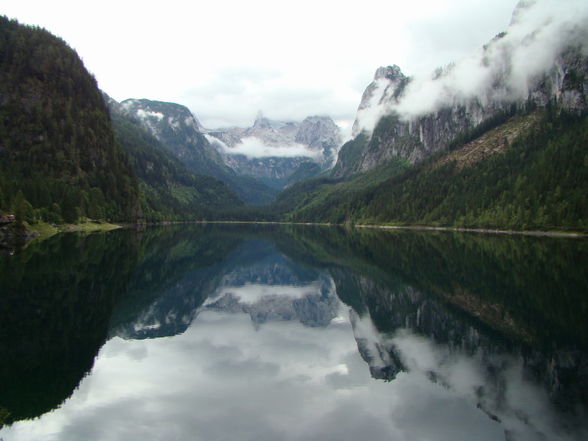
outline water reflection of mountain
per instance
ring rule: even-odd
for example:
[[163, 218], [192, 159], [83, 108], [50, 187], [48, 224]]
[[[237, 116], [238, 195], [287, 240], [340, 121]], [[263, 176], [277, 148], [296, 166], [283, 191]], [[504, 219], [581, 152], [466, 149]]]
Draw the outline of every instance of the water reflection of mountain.
[[95, 356], [110, 334], [136, 339], [170, 336], [183, 333], [202, 310], [248, 315], [256, 328], [269, 321], [297, 321], [308, 327], [325, 327], [338, 315], [341, 301], [350, 307], [350, 319], [359, 352], [374, 378], [396, 382], [401, 375], [418, 375], [465, 397], [506, 428], [508, 439], [552, 437], [576, 439], [578, 430], [584, 430], [588, 387], [586, 301], [588, 246], [585, 241], [430, 233], [403, 233], [368, 231], [348, 231], [324, 227], [181, 226], [87, 236], [67, 235], [32, 246], [12, 256], [0, 255], [0, 378], [7, 386], [0, 391], [0, 419], [4, 409], [11, 413], [7, 421], [37, 416], [63, 402], [91, 368]]
[[[296, 263], [278, 251], [270, 241], [251, 238], [236, 241], [232, 234], [226, 236], [214, 234], [199, 236], [187, 236], [178, 247], [184, 250], [171, 266], [176, 276], [171, 278], [169, 273], [162, 273], [161, 254], [178, 257], [178, 253], [161, 250], [150, 255], [159, 257], [152, 262], [150, 258], [145, 260], [138, 266], [129, 288], [129, 298], [143, 300], [142, 304], [134, 302], [128, 307], [122, 306], [121, 311], [133, 311], [124, 319], [119, 318], [121, 314], [117, 313], [111, 333], [126, 338], [151, 338], [175, 335], [184, 332], [202, 309], [211, 309], [234, 313], [248, 313], [254, 325], [260, 325], [269, 320], [297, 320], [308, 326], [326, 326], [337, 315], [339, 304], [330, 279], [319, 271]], [[203, 250], [211, 250], [213, 245], [223, 253], [223, 258], [202, 259]]]
[[[556, 240], [470, 236], [447, 234], [377, 233], [367, 232], [353, 236], [353, 240], [343, 241], [326, 238], [324, 232], [313, 237], [302, 237], [296, 246], [313, 249], [312, 258], [320, 257], [318, 264], [329, 268], [341, 299], [353, 308], [351, 319], [359, 350], [374, 377], [392, 381], [401, 371], [420, 372], [431, 381], [470, 397], [471, 401], [491, 417], [504, 425], [507, 439], [552, 439], [556, 437], [582, 439], [583, 421], [587, 415], [588, 365], [586, 356], [585, 289], [588, 275], [580, 262], [586, 262], [586, 243]], [[527, 393], [525, 402], [514, 392]], [[303, 250], [297, 249], [296, 254], [304, 255]]]
[[13, 255], [0, 255], [0, 396], [0, 424], [38, 416], [58, 406], [69, 396], [93, 365], [95, 356], [107, 338], [109, 319], [115, 304], [124, 291], [137, 258], [137, 251], [129, 234], [114, 233], [85, 236], [74, 234], [61, 235], [18, 251]]

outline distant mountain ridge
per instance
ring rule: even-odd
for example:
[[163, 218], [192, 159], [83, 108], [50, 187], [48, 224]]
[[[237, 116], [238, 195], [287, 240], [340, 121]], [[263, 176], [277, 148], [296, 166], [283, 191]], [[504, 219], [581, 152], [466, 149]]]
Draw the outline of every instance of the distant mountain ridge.
[[[147, 128], [127, 114], [122, 106], [110, 97], [104, 95], [110, 110], [111, 118], [116, 140], [128, 156], [132, 168], [139, 181], [141, 192], [140, 202], [143, 218], [148, 221], [154, 221], [166, 219], [205, 219], [214, 216], [218, 210], [244, 205], [236, 194], [225, 184], [216, 178], [194, 173], [157, 139], [152, 134], [154, 130]], [[195, 124], [188, 116], [184, 121], [188, 124]]]
[[[205, 129], [187, 107], [179, 104], [143, 99], [129, 99], [118, 104], [119, 111], [135, 119], [171, 153], [193, 172], [215, 177], [226, 183], [246, 202], [256, 204], [271, 202], [280, 188], [298, 180], [314, 176], [333, 166], [341, 139], [340, 130], [330, 117], [318, 116], [308, 117], [302, 123], [273, 121], [260, 115], [251, 127], [214, 130]], [[232, 150], [241, 152], [240, 146], [245, 143], [260, 151], [262, 155], [252, 154], [250, 150], [244, 150], [242, 154], [232, 154]]]
[[216, 177], [220, 177], [227, 173], [221, 157], [215, 149], [211, 147], [202, 132], [202, 127], [197, 119], [193, 115], [188, 108], [179, 104], [143, 99], [128, 99], [120, 103], [121, 110], [128, 115], [135, 117], [159, 142], [190, 169], [195, 172]]
[[188, 108], [179, 104], [143, 99], [129, 99], [120, 103], [119, 109], [128, 116], [134, 118], [172, 154], [185, 166], [191, 171], [198, 174], [215, 177], [225, 183], [245, 202], [255, 204], [262, 204], [271, 202], [275, 196], [276, 190], [253, 178], [239, 175], [224, 163], [223, 159], [216, 149], [212, 147], [204, 133], [204, 129]]
[[226, 164], [238, 173], [255, 177], [278, 189], [298, 180], [316, 175], [334, 165], [338, 149], [341, 143], [341, 134], [339, 128], [329, 116], [309, 116], [301, 122], [285, 122], [271, 120], [260, 114], [249, 129], [236, 127], [208, 131], [208, 138], [221, 154]]

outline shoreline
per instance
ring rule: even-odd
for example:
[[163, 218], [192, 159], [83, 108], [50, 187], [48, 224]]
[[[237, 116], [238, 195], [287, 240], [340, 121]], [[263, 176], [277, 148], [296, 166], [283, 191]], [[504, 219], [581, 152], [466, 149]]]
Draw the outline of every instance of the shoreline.
[[339, 224], [324, 222], [304, 222], [270, 221], [200, 220], [187, 220], [183, 221], [164, 221], [144, 224], [128, 223], [115, 224], [109, 223], [85, 222], [77, 224], [64, 224], [60, 225], [40, 224], [28, 226], [26, 235], [14, 236], [2, 245], [19, 243], [25, 246], [33, 242], [41, 241], [60, 233], [73, 232], [92, 232], [109, 231], [117, 229], [134, 229], [152, 226], [165, 226], [183, 224], [194, 224], [259, 225], [283, 225], [337, 227], [358, 229], [394, 230], [471, 233], [482, 234], [562, 238], [588, 238], [588, 233], [555, 231], [492, 229], [478, 228], [449, 227], [414, 225], [344, 224]]
[[580, 238], [588, 236], [588, 234], [579, 232], [564, 232], [552, 231], [530, 230], [512, 230], [492, 229], [476, 228], [454, 227], [417, 226], [383, 225], [355, 224], [354, 228], [377, 229], [413, 230], [418, 231], [449, 231], [454, 232], [487, 234], [506, 235], [522, 235], [540, 237]]
[[315, 226], [331, 226], [348, 227], [360, 229], [382, 229], [424, 231], [444, 231], [468, 233], [505, 235], [520, 235], [540, 237], [579, 238], [588, 237], [588, 233], [576, 232], [549, 231], [535, 230], [518, 230], [496, 229], [453, 227], [425, 226], [419, 225], [388, 225], [366, 224], [340, 224], [321, 222], [298, 222], [276, 221], [195, 221], [192, 223], [205, 224], [249, 224], [272, 225], [292, 225]]

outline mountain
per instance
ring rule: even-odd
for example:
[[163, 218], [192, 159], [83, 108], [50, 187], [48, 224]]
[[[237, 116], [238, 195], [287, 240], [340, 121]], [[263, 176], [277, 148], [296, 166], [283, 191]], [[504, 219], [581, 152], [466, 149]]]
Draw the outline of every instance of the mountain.
[[0, 426], [24, 419], [36, 418], [60, 406], [90, 372], [99, 351], [108, 338], [109, 319], [125, 292], [137, 260], [136, 235], [114, 233], [83, 235], [69, 234], [57, 235], [42, 241], [35, 241], [11, 255], [0, 255], [0, 285], [3, 291], [0, 300], [0, 376], [12, 380], [3, 384], [0, 405]]
[[138, 184], [127, 158], [115, 141], [107, 109], [95, 80], [87, 71], [78, 55], [65, 42], [42, 29], [24, 26], [15, 21], [0, 16], [0, 211], [14, 212], [20, 221], [75, 222], [82, 216], [98, 219], [132, 220], [140, 215]]
[[[174, 218], [180, 219], [213, 218], [218, 210], [236, 207], [244, 204], [236, 194], [221, 181], [212, 177], [193, 173], [171, 152], [162, 145], [152, 134], [153, 130], [145, 129], [141, 122], [128, 116], [122, 105], [105, 95], [109, 107], [116, 140], [129, 157], [130, 164], [139, 181], [141, 207], [143, 218], [149, 221], [155, 221]], [[187, 118], [190, 124], [198, 123]]]
[[144, 99], [129, 99], [119, 103], [122, 110], [135, 118], [170, 152], [184, 163], [190, 170], [201, 174], [218, 177], [222, 176], [226, 171], [222, 159], [215, 149], [211, 147], [202, 133], [202, 127], [199, 122], [186, 107], [178, 104]]
[[[438, 69], [428, 78], [412, 78], [404, 75], [398, 66], [379, 67], [373, 81], [364, 92], [353, 128], [354, 141], [343, 147], [333, 175], [343, 177], [372, 169], [383, 162], [398, 157], [405, 159], [414, 164], [439, 151], [446, 149], [466, 133], [490, 125], [497, 125], [516, 113], [524, 113], [536, 108], [544, 108], [550, 103], [556, 103], [558, 109], [578, 114], [588, 110], [588, 59], [586, 49], [588, 16], [580, 17], [571, 22], [565, 13], [552, 15], [541, 9], [542, 2], [520, 2], [515, 10], [511, 24], [506, 32], [501, 33], [468, 58]], [[537, 57], [538, 61], [528, 62], [530, 57]], [[361, 142], [356, 141], [363, 134]]]
[[588, 210], [582, 198], [588, 189], [588, 158], [583, 147], [588, 140], [588, 32], [586, 12], [568, 21], [565, 9], [552, 11], [540, 2], [520, 2], [507, 31], [499, 34], [471, 57], [437, 70], [429, 78], [409, 78], [396, 66], [380, 67], [361, 99], [353, 129], [354, 138], [342, 147], [330, 176], [295, 184], [280, 195], [273, 207], [287, 220], [305, 221], [419, 224], [470, 227], [533, 229], [585, 229], [588, 224]]
[[243, 201], [254, 204], [261, 204], [270, 202], [275, 197], [276, 191], [251, 177], [240, 176], [232, 169], [225, 164], [221, 155], [210, 143], [205, 135], [204, 130], [198, 121], [186, 107], [179, 104], [143, 99], [129, 99], [119, 103], [123, 113], [139, 122], [166, 150], [172, 154], [186, 167], [192, 172], [202, 175], [215, 177], [228, 185]]
[[[240, 236], [222, 235], [199, 235], [198, 230], [192, 232], [182, 229], [177, 236], [186, 239], [171, 249], [158, 249], [143, 262], [129, 285], [129, 297], [144, 302], [139, 307], [135, 304], [134, 314], [115, 318], [111, 333], [125, 338], [139, 339], [169, 336], [183, 333], [200, 313], [207, 311], [249, 315], [253, 324], [259, 326], [272, 321], [298, 321], [308, 327], [325, 327], [337, 316], [340, 305], [331, 280], [319, 271], [298, 264], [278, 251], [272, 243], [265, 240], [251, 239], [241, 242]], [[161, 268], [173, 268], [173, 272], [161, 274]]]
[[236, 127], [209, 131], [207, 137], [222, 155], [225, 163], [239, 174], [256, 177], [274, 188], [281, 189], [285, 186], [302, 179], [314, 176], [333, 166], [341, 139], [340, 129], [329, 116], [309, 116], [301, 122], [284, 122], [271, 120], [260, 114], [251, 127], [245, 129]]

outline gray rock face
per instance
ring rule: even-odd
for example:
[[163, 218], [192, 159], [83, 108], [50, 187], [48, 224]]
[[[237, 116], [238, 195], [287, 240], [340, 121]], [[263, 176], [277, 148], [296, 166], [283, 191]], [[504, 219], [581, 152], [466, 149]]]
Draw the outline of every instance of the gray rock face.
[[330, 117], [311, 116], [306, 118], [299, 124], [298, 129], [295, 135], [294, 141], [299, 144], [305, 145], [312, 149], [322, 153], [323, 167], [331, 167], [336, 159], [337, 150], [341, 143], [341, 134], [339, 128]]
[[381, 116], [377, 110], [378, 107], [390, 103], [398, 103], [398, 98], [409, 81], [409, 78], [402, 73], [401, 69], [396, 65], [391, 66], [380, 67], [376, 70], [373, 81], [368, 86], [364, 92], [359, 106], [357, 111], [357, 115], [352, 128], [352, 137], [357, 137], [365, 127], [361, 120], [367, 119], [369, 123], [375, 123], [373, 120]]
[[166, 148], [194, 172], [222, 178], [226, 172], [222, 158], [216, 150], [210, 144], [202, 133], [203, 128], [187, 107], [178, 104], [142, 99], [129, 99], [124, 101], [120, 105], [124, 112], [135, 118]]
[[[588, 32], [582, 24], [588, 22], [588, 17], [581, 17], [576, 24], [561, 21], [552, 36], [558, 41], [551, 41], [545, 34], [546, 23], [532, 29], [525, 15], [538, 2], [522, 1], [517, 6], [508, 32], [499, 34], [467, 62], [457, 63], [436, 71], [430, 79], [407, 78], [397, 66], [382, 67], [377, 70], [373, 81], [364, 92], [358, 111], [352, 134], [356, 141], [342, 147], [333, 173], [337, 178], [368, 170], [394, 157], [400, 157], [414, 163], [445, 147], [458, 136], [494, 118], [517, 111], [523, 111], [531, 106], [546, 107], [551, 101], [560, 109], [573, 112], [581, 112], [588, 109]], [[473, 86], [465, 86], [463, 82], [472, 82]]]
[[[274, 121], [259, 115], [252, 126], [248, 128], [230, 128], [208, 132], [209, 139], [221, 154], [226, 164], [239, 174], [256, 177], [272, 187], [282, 188], [298, 175], [302, 178], [308, 177], [308, 173], [299, 173], [301, 166], [316, 173], [329, 168], [334, 164], [341, 141], [340, 129], [329, 116], [309, 116], [301, 122], [286, 122]], [[258, 155], [236, 153], [244, 143], [254, 143], [258, 150], [264, 148], [266, 152]], [[315, 167], [309, 166], [316, 163]]]
[[359, 353], [364, 361], [368, 364], [370, 374], [373, 378], [391, 381], [396, 378], [397, 374], [405, 370], [396, 348], [388, 341], [384, 338], [374, 329], [369, 316], [362, 317], [352, 309], [350, 311], [350, 320], [357, 345]]

